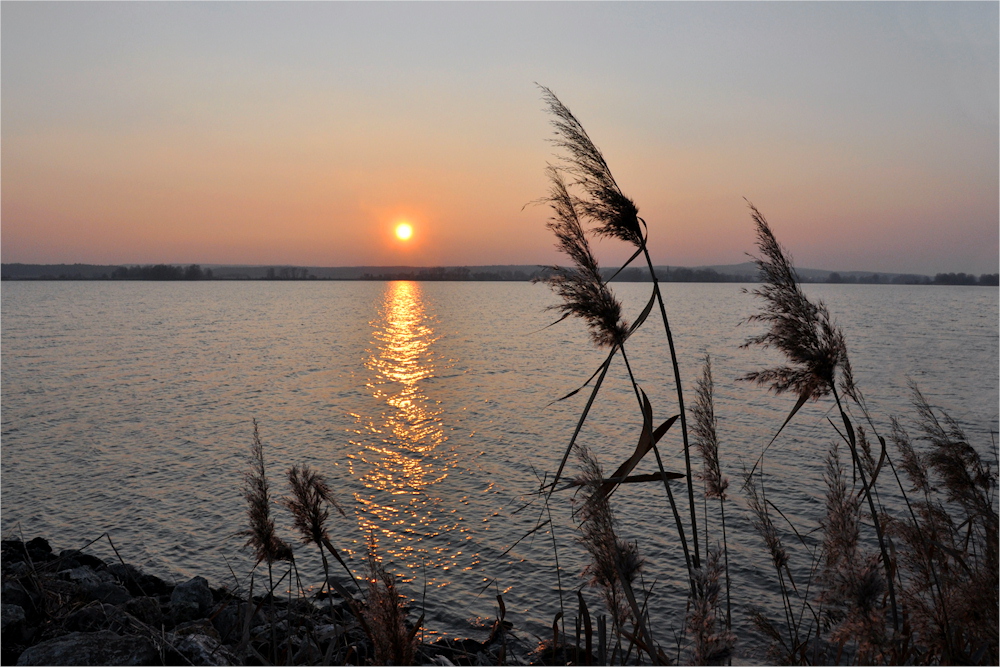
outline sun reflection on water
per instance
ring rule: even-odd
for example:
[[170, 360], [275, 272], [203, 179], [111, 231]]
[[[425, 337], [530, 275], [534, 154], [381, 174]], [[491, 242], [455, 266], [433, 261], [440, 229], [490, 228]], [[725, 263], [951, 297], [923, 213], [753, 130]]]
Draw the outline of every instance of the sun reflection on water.
[[368, 372], [367, 387], [377, 403], [371, 414], [357, 417], [359, 424], [357, 450], [350, 458], [351, 475], [366, 488], [356, 494], [361, 528], [376, 540], [383, 555], [411, 569], [440, 561], [450, 541], [434, 539], [456, 529], [461, 518], [437, 506], [440, 500], [433, 487], [444, 482], [456, 464], [454, 452], [448, 447], [440, 403], [426, 394], [425, 385], [434, 378], [438, 365], [433, 346], [439, 338], [433, 327], [433, 317], [426, 312], [419, 282], [397, 281], [388, 283], [377, 318], [370, 323], [373, 329], [372, 347], [366, 353], [364, 365]]

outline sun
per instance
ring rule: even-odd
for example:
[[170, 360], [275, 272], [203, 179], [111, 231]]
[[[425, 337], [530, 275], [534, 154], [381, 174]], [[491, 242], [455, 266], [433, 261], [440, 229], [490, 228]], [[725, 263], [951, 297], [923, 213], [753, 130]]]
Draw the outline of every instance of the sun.
[[396, 226], [395, 231], [396, 237], [401, 240], [404, 241], [408, 240], [412, 237], [413, 231], [412, 225], [408, 223], [401, 223]]

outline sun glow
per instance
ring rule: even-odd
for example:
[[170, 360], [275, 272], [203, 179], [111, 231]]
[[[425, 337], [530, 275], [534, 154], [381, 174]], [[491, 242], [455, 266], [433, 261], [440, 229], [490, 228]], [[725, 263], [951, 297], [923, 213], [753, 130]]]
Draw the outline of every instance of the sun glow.
[[395, 234], [397, 238], [404, 241], [409, 240], [412, 236], [413, 230], [412, 226], [408, 223], [401, 223], [396, 226], [395, 230]]

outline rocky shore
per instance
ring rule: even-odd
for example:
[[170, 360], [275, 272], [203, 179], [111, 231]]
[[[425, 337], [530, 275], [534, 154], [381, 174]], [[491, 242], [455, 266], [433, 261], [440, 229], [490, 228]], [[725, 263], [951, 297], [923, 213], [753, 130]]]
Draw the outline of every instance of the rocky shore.
[[[174, 585], [120, 561], [109, 562], [77, 550], [54, 551], [46, 539], [36, 538], [29, 541], [7, 540], [2, 541], [2, 664], [9, 665], [150, 665], [377, 664], [371, 629], [364, 623], [362, 596], [349, 600], [335, 596], [331, 599], [259, 596], [247, 600], [224, 588], [214, 588], [201, 576]], [[413, 663], [429, 665], [527, 664], [527, 651], [510, 630], [510, 624], [497, 619], [485, 641], [449, 639], [424, 644], [409, 625], [414, 641]]]

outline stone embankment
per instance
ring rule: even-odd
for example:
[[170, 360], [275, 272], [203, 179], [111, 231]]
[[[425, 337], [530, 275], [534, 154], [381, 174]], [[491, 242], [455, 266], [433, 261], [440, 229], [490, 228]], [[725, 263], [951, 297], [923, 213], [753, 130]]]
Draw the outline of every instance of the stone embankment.
[[[122, 562], [109, 562], [74, 549], [55, 553], [44, 538], [27, 541], [7, 540], [2, 541], [2, 663], [22, 665], [116, 665], [373, 664], [376, 651], [357, 616], [363, 605], [360, 594], [356, 600], [256, 596], [248, 601], [224, 588], [213, 588], [200, 576], [174, 585]], [[486, 641], [443, 639], [431, 644], [419, 643], [414, 656], [418, 664], [525, 664], [507, 624], [497, 623]]]

